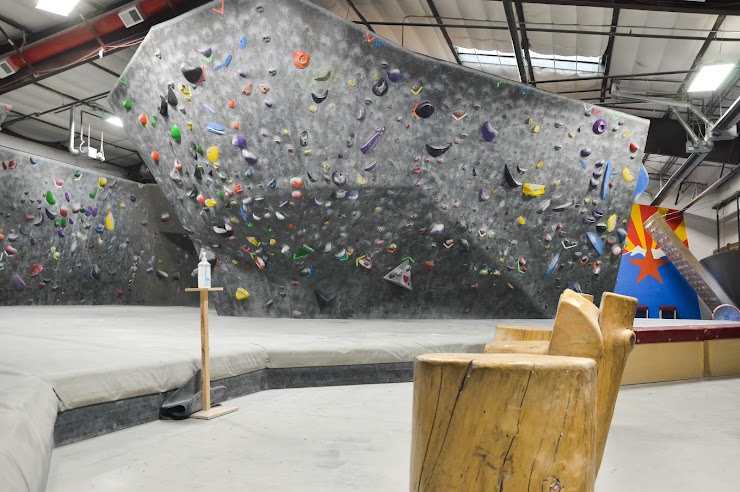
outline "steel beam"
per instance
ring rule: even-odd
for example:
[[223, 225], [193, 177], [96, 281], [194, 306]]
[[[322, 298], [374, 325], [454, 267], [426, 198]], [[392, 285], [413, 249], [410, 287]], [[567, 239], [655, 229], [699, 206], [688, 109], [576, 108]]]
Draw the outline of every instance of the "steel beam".
[[522, 56], [522, 50], [520, 42], [519, 33], [517, 29], [516, 21], [511, 0], [503, 0], [503, 4], [510, 37], [512, 41], [514, 53], [520, 77], [520, 81], [524, 84], [528, 84], [528, 78], [526, 73]]
[[604, 56], [605, 60], [604, 78], [602, 84], [600, 98], [602, 104], [605, 100], [608, 84], [608, 79], [610, 71], [616, 31], [619, 19], [620, 8], [613, 8], [612, 18], [610, 26], [609, 38]]
[[707, 153], [692, 153], [673, 175], [668, 180], [658, 192], [651, 203], [652, 206], [658, 206], [663, 203], [669, 193], [683, 178], [687, 176], [696, 169], [707, 156]]
[[375, 32], [373, 28], [368, 22], [367, 20], [357, 7], [355, 5], [353, 1], [354, 0], [347, 0], [348, 4], [366, 27], [368, 30], [374, 33]]
[[681, 209], [682, 213], [706, 197], [710, 193], [726, 183], [731, 179], [740, 173], [740, 165], [736, 165], [734, 168], [721, 178], [716, 181], [707, 187], [705, 190], [695, 197]]
[[527, 66], [530, 85], [536, 86], [536, 84], [530, 52], [530, 47], [524, 17], [523, 7], [521, 1], [517, 0], [516, 7], [516, 15], [522, 29], [521, 33], [522, 43], [522, 49], [523, 49]]
[[653, 1], [639, 0], [521, 0], [526, 3], [583, 6], [587, 7], [618, 8], [624, 10], [639, 10], [719, 15], [740, 15], [740, 3], [733, 1], [722, 1], [712, 0], [705, 2], [701, 0], [697, 1], [675, 0], [657, 0]]
[[430, 10], [436, 21], [437, 25], [441, 31], [443, 36], [447, 43], [449, 48], [453, 55], [458, 65], [462, 65], [459, 55], [456, 48], [452, 42], [450, 37], [442, 20], [434, 4], [433, 0], [427, 0], [427, 3], [430, 9]]
[[[438, 23], [420, 22], [367, 20], [370, 25], [381, 26], [445, 28], [475, 29], [488, 30], [508, 30], [507, 26], [496, 26], [488, 24], [463, 23], [459, 24], [444, 23], [440, 19]], [[704, 41], [707, 36], [698, 36], [644, 33], [626, 32], [620, 32], [618, 29], [614, 34], [615, 37], [642, 38], [651, 39], [665, 39], [699, 41]], [[608, 36], [609, 34], [602, 31], [579, 29], [549, 28], [531, 27], [525, 28], [529, 32], [560, 33], [567, 34], [576, 34], [600, 36]], [[740, 38], [736, 37], [723, 37], [717, 41], [728, 42], [740, 42]], [[469, 22], [487, 22], [482, 20], [474, 20]], [[353, 21], [359, 25], [363, 21]], [[524, 30], [520, 27], [517, 27], [518, 30]]]

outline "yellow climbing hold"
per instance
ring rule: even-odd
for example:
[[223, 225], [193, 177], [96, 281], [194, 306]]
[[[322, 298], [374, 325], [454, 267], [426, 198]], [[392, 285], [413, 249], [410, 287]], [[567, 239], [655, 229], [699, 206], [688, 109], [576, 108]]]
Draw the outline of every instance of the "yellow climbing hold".
[[539, 133], [540, 129], [539, 125], [535, 125], [532, 131], [534, 132], [532, 133]]
[[617, 218], [616, 214], [612, 214], [607, 220], [607, 231], [610, 232], [614, 231], [616, 227]]
[[215, 206], [217, 203], [215, 199], [209, 199], [205, 200], [205, 205], [208, 207], [215, 207]]
[[633, 181], [635, 178], [634, 176], [628, 168], [624, 168], [622, 174], [624, 181], [629, 182]]
[[330, 165], [326, 162], [322, 162], [322, 166], [325, 171], [328, 171], [330, 169]]
[[522, 193], [527, 196], [536, 197], [543, 195], [545, 192], [545, 185], [528, 183], [525, 182], [522, 187]]
[[189, 120], [186, 124], [187, 129], [192, 131], [193, 125], [192, 121], [191, 123]]
[[355, 87], [356, 85], [355, 81], [351, 79], [348, 81], [348, 85], [351, 87]]
[[560, 180], [557, 180], [553, 182], [553, 185], [556, 186], [560, 186], [561, 182]]
[[283, 129], [283, 135], [285, 136], [289, 135], [289, 133], [287, 129]]
[[584, 199], [584, 203], [588, 204], [589, 202], [590, 204], [590, 197], [585, 197]]
[[275, 246], [277, 243], [276, 239], [272, 238], [271, 238], [269, 242], [270, 246]]
[[622, 137], [625, 138], [629, 137], [631, 134], [631, 132], [629, 131], [625, 131], [627, 132], [623, 133]]
[[526, 220], [523, 216], [519, 216], [517, 219], [517, 222], [521, 225], [522, 225], [526, 224]]
[[99, 177], [97, 182], [99, 187], [102, 188], [106, 186], [108, 182], [107, 178], [103, 177]]
[[315, 105], [311, 105], [310, 107], [309, 105], [309, 111], [312, 113], [316, 113], [318, 109], [319, 108]]
[[110, 213], [106, 216], [105, 221], [105, 226], [107, 230], [112, 231], [114, 230], [115, 225], [115, 221], [113, 215]]
[[372, 79], [372, 81], [377, 81], [378, 77], [376, 73], [373, 73], [371, 77]]
[[206, 155], [207, 153], [207, 157], [210, 162], [214, 162], [218, 160], [219, 154], [219, 150], [217, 146], [212, 146], [207, 149]]
[[261, 242], [254, 237], [250, 236], [246, 238], [247, 239], [249, 243], [255, 246], [260, 246], [261, 244]]
[[568, 135], [571, 139], [574, 138], [574, 135], [572, 131], [570, 131], [569, 130]]
[[359, 173], [357, 176], [357, 180], [360, 185], [366, 185], [368, 182], [368, 180], [361, 175]]
[[527, 124], [531, 124], [533, 123], [533, 119], [530, 117], [529, 119], [528, 117]]
[[537, 169], [541, 169], [544, 165], [544, 161], [539, 161], [538, 163], [537, 161], [536, 167]]
[[235, 295], [236, 299], [240, 301], [246, 300], [250, 295], [248, 291], [245, 289], [240, 287], [236, 290]]
[[335, 109], [335, 105], [333, 102], [329, 104], [329, 108], [331, 109]]

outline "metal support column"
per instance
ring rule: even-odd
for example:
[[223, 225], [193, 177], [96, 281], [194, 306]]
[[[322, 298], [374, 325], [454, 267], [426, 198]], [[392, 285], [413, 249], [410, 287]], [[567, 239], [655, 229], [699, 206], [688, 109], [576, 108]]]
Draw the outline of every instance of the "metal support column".
[[524, 65], [524, 61], [522, 55], [522, 49], [520, 41], [519, 33], [515, 19], [514, 12], [511, 0], [503, 0], [503, 4], [506, 18], [513, 46], [518, 69], [521, 81], [524, 85], [529, 83], [527, 74]]
[[717, 240], [717, 253], [719, 253], [720, 247], [720, 225], [719, 208], [717, 208], [716, 213], [716, 220]]

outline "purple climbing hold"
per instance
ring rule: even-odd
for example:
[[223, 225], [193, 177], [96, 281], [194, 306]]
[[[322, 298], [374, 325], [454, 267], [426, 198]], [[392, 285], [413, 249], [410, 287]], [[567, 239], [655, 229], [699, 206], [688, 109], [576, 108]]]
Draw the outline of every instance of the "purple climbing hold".
[[198, 50], [201, 55], [206, 58], [207, 58], [211, 57], [212, 53], [212, 48], [208, 47], [208, 48]]
[[591, 155], [592, 154], [592, 150], [589, 148], [585, 148], [580, 151], [580, 155], [583, 157], [587, 157]]
[[237, 134], [232, 137], [232, 145], [241, 149], [244, 149], [246, 146], [246, 141], [245, 137], [239, 134]]
[[92, 215], [92, 210], [93, 210], [91, 206], [87, 206], [85, 209], [85, 216], [87, 216], [88, 217]]
[[130, 197], [130, 201], [133, 203], [137, 202], [136, 201], [136, 196], [132, 195]]
[[11, 282], [11, 286], [18, 292], [24, 292], [26, 289], [26, 284], [22, 278], [18, 275], [16, 274], [12, 277]]
[[377, 161], [373, 161], [372, 163], [364, 167], [364, 171], [369, 172], [371, 172], [375, 170], [377, 166]]
[[494, 140], [497, 136], [497, 132], [492, 126], [488, 120], [481, 126], [481, 130], [483, 138], [486, 142], [490, 142]]
[[374, 146], [385, 132], [385, 127], [380, 127], [382, 128], [377, 129], [374, 135], [361, 147], [361, 152], [366, 155]]
[[71, 198], [69, 194], [69, 192], [65, 192], [64, 196], [66, 201], [69, 202], [70, 202]]
[[258, 158], [256, 155], [249, 151], [245, 149], [243, 150], [242, 151], [242, 155], [247, 163], [251, 165], [257, 164]]
[[598, 135], [602, 134], [606, 131], [607, 127], [607, 123], [606, 120], [602, 119], [598, 119], [593, 125], [593, 132]]
[[387, 73], [388, 79], [395, 83], [399, 82], [401, 81], [403, 77], [401, 72], [399, 69], [393, 68], [395, 69], [388, 69], [386, 73]]

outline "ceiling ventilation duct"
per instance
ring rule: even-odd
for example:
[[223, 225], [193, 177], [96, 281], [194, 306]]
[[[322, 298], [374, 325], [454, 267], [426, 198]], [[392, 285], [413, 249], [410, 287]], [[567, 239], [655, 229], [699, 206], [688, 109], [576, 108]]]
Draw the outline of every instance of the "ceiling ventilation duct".
[[136, 6], [133, 6], [122, 10], [117, 13], [126, 28], [130, 28], [133, 26], [144, 22], [144, 17], [141, 13]]

